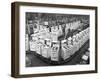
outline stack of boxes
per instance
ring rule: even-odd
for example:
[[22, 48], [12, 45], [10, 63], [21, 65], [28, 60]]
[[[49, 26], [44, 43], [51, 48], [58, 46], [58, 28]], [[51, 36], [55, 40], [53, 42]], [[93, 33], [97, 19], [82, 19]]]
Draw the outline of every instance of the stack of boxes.
[[70, 36], [67, 40], [63, 40], [61, 46], [62, 46], [61, 50], [62, 48], [62, 57], [64, 60], [68, 58], [81, 48], [84, 43], [88, 40], [89, 40], [89, 28], [86, 29], [80, 32], [73, 36], [72, 35], [72, 39]]
[[67, 40], [64, 40], [60, 43], [62, 44], [61, 47], [62, 45], [61, 49], [62, 53], [61, 51], [61, 56], [64, 60], [70, 57], [70, 50], [68, 45], [67, 44]]
[[70, 27], [71, 30], [75, 30], [80, 27], [81, 23], [80, 21], [72, 21], [74, 22], [67, 23], [66, 26], [65, 30], [69, 29]]
[[[37, 32], [37, 29], [35, 29], [35, 33], [33, 34], [31, 34], [31, 40], [29, 42], [30, 47], [30, 51], [34, 51], [38, 54], [46, 58], [50, 58], [51, 56], [51, 60], [56, 60], [57, 62], [58, 58], [57, 60], [58, 56], [57, 58], [59, 49], [58, 36], [59, 32], [57, 31], [59, 31], [57, 26], [53, 27], [52, 28], [51, 32], [48, 30], [50, 29], [45, 26], [40, 26], [40, 30], [39, 28]], [[26, 42], [27, 40], [27, 35], [26, 37]], [[28, 44], [27, 42], [26, 46]], [[52, 43], [52, 48], [51, 46]], [[47, 24], [46, 22], [45, 24]]]
[[60, 48], [59, 43], [58, 41], [54, 41], [52, 42], [51, 53], [51, 60], [54, 61], [59, 61], [59, 46]]
[[38, 39], [36, 34], [33, 34], [31, 35], [32, 39], [30, 41], [30, 50], [32, 51], [36, 51], [37, 41]]
[[42, 47], [42, 51], [40, 52], [42, 52], [42, 56], [46, 58], [50, 58], [51, 51], [49, 46], [45, 45]]
[[[86, 29], [80, 32], [75, 35], [72, 35], [74, 36], [68, 38], [61, 41], [61, 45], [60, 43], [58, 40], [58, 37], [62, 35], [63, 34], [62, 27], [61, 25], [49, 27], [47, 27], [48, 23], [46, 22], [45, 21], [45, 25], [37, 25], [37, 29], [36, 27], [33, 32], [35, 33], [33, 34], [31, 34], [31, 38], [32, 38], [29, 42], [28, 38], [28, 34], [26, 34], [26, 41], [25, 39], [26, 45], [26, 51], [29, 50], [29, 47], [27, 46], [31, 46], [30, 47], [30, 51], [34, 51], [38, 54], [46, 58], [50, 58], [53, 61], [59, 61], [59, 50], [63, 51], [61, 52], [61, 56], [64, 60], [68, 58], [81, 48], [84, 43], [89, 39], [89, 28]], [[66, 24], [65, 31], [65, 37], [68, 33], [68, 29], [77, 29], [80, 25], [80, 21], [76, 21], [71, 23]], [[61, 46], [61, 50], [60, 47], [60, 45]], [[51, 28], [51, 32], [50, 30]]]

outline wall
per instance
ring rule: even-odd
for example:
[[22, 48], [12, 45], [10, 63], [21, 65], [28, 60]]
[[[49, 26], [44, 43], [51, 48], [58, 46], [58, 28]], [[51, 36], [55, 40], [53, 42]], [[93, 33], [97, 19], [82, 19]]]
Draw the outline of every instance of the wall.
[[[11, 65], [10, 62], [11, 64], [10, 58], [11, 60], [11, 2], [16, 1], [14, 0], [1, 0], [0, 5], [0, 55], [1, 53], [0, 58], [0, 80], [18, 80], [11, 77], [10, 76], [10, 69]], [[72, 75], [56, 76], [50, 77], [46, 77], [32, 78], [28, 78], [24, 79], [26, 78], [18, 79], [19, 80], [99, 80], [100, 78], [100, 70], [99, 68], [99, 73], [97, 74], [88, 74]], [[98, 6], [99, 10], [100, 8], [99, 4], [100, 4], [99, 0], [30, 0], [28, 1], [30, 2], [48, 3], [63, 4], [70, 4], [83, 5], [94, 6]], [[99, 53], [98, 55], [98, 59], [99, 57], [98, 62], [99, 63], [100, 63], [100, 57], [99, 59], [100, 55]], [[16, 0], [17, 1], [27, 1], [29, 0]], [[98, 37], [98, 42], [100, 41], [100, 37]], [[99, 26], [100, 24], [98, 26], [98, 33], [99, 31], [100, 26], [99, 28]], [[100, 19], [100, 15], [98, 15], [99, 20]], [[100, 67], [100, 64], [99, 65], [98, 63], [98, 67]], [[99, 13], [97, 14], [100, 14], [100, 10]], [[100, 46], [99, 44], [98, 48]], [[100, 49], [99, 51], [98, 53], [100, 52]]]

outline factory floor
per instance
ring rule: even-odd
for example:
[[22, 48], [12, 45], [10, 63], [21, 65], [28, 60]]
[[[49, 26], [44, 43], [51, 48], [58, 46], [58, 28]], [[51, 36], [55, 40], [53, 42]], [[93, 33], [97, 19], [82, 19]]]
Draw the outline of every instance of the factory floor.
[[[29, 53], [26, 53], [26, 58], [28, 58], [28, 60], [26, 62], [26, 67], [33, 67], [46, 66], [55, 66], [51, 64], [44, 61], [39, 58], [37, 58], [39, 57], [33, 54], [35, 53], [31, 52], [27, 52]], [[73, 58], [69, 60], [71, 61], [66, 62], [63, 64], [61, 65], [75, 65], [80, 64], [81, 60], [82, 62], [82, 57], [85, 53], [85, 52], [89, 47], [89, 41], [88, 41], [81, 47], [83, 48], [79, 48], [81, 49], [75, 53], [76, 54], [72, 57]], [[88, 61], [86, 64], [89, 63]], [[81, 62], [81, 64], [82, 64], [82, 63]]]

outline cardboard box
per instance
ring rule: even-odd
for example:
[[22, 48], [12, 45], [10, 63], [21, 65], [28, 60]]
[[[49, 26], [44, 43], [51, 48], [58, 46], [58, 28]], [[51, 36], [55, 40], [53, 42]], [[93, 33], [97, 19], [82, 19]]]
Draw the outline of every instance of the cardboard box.
[[36, 50], [37, 54], [41, 55], [42, 53], [41, 52], [41, 48], [42, 44], [40, 43], [39, 42], [36, 46]]
[[50, 47], [49, 47], [46, 45], [45, 44], [43, 48], [42, 46], [42, 49], [41, 53], [42, 51], [42, 56], [46, 58], [49, 58], [51, 53]]
[[59, 59], [59, 43], [57, 42], [53, 42], [53, 44], [51, 48], [51, 60], [54, 61], [58, 61]]
[[61, 47], [62, 45], [61, 49], [62, 53], [61, 55], [64, 60], [70, 57], [71, 53], [70, 53], [68, 45], [66, 43], [67, 40], [63, 40], [61, 43]]
[[36, 49], [37, 43], [32, 40], [28, 43], [30, 43], [30, 50], [32, 51], [36, 51]]

